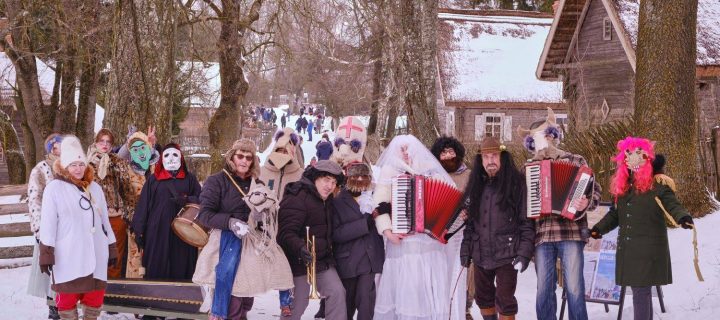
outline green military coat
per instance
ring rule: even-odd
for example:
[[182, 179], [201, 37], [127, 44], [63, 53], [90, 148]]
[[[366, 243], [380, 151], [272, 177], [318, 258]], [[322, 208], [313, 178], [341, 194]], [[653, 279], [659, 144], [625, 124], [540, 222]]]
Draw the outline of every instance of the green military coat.
[[655, 183], [651, 190], [642, 194], [631, 191], [617, 199], [616, 203], [610, 210], [595, 226], [601, 234], [605, 234], [619, 226], [618, 243], [616, 259], [616, 284], [623, 286], [648, 286], [663, 285], [672, 283], [672, 273], [667, 231], [663, 211], [657, 203], [655, 197], [659, 198], [667, 211], [677, 221], [682, 217], [689, 214], [676, 198], [674, 192], [667, 186]]

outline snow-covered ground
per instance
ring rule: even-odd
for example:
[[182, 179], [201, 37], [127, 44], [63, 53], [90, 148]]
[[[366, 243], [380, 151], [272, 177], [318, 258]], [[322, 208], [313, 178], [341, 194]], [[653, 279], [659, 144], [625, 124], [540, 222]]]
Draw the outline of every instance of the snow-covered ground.
[[[692, 232], [682, 229], [669, 230], [674, 284], [663, 287], [667, 312], [661, 314], [657, 298], [654, 301], [655, 318], [684, 320], [695, 319], [715, 319], [720, 312], [720, 234], [713, 233], [720, 228], [720, 213], [716, 213], [697, 220], [700, 262], [706, 282], [698, 282], [693, 271]], [[32, 297], [25, 294], [30, 266], [11, 269], [0, 269], [0, 305], [3, 306], [0, 319], [45, 319], [47, 310], [42, 299]], [[536, 319], [534, 310], [536, 287], [536, 276], [532, 267], [519, 276], [516, 295], [519, 303], [518, 319]], [[273, 319], [278, 317], [277, 295], [274, 291], [256, 298], [254, 308], [249, 315], [249, 319]], [[610, 306], [610, 313], [605, 313], [603, 305], [594, 303], [587, 303], [590, 319], [608, 320], [617, 318], [618, 306]], [[628, 295], [627, 302], [623, 311], [625, 319], [632, 319], [632, 297]], [[317, 302], [312, 302], [303, 319], [311, 319], [317, 308]], [[474, 319], [481, 319], [477, 306], [473, 306]], [[121, 319], [126, 316], [105, 317], [104, 319]]]

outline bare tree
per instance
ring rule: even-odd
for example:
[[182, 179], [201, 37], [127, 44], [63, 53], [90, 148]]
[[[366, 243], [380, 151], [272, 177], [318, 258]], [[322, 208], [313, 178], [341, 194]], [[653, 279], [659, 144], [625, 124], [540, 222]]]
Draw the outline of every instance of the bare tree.
[[154, 124], [158, 141], [169, 141], [171, 130], [172, 109], [176, 68], [175, 56], [176, 52], [177, 5], [175, 1], [153, 0], [149, 1], [132, 0], [117, 2], [113, 22], [112, 67], [109, 78], [106, 116], [103, 124], [112, 130], [121, 143], [124, 139], [124, 135], [129, 125], [135, 125], [141, 129]]

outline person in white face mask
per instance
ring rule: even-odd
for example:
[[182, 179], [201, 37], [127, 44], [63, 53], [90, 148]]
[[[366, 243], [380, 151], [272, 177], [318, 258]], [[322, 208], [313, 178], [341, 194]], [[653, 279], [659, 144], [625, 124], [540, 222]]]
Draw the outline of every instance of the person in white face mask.
[[135, 212], [131, 226], [136, 238], [137, 245], [143, 252], [142, 264], [145, 269], [145, 279], [159, 279], [190, 280], [193, 275], [199, 250], [180, 239], [171, 229], [171, 223], [179, 211], [188, 203], [199, 203], [199, 196], [201, 188], [195, 176], [187, 170], [179, 145], [171, 143], [165, 146], [161, 154], [162, 160], [158, 162], [153, 175], [149, 176], [142, 190]]

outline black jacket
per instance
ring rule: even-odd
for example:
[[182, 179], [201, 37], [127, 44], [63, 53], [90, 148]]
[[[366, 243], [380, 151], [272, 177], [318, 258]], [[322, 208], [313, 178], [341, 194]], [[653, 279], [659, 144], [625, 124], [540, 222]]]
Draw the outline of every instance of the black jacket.
[[522, 256], [531, 259], [534, 251], [534, 241], [535, 233], [534, 222], [526, 217], [526, 193], [524, 184], [518, 186], [518, 192], [522, 193], [521, 199], [522, 203], [512, 212], [504, 212], [498, 204], [500, 197], [498, 190], [494, 185], [490, 184], [484, 188], [479, 208], [480, 214], [469, 213], [470, 217], [480, 217], [470, 219], [465, 227], [461, 249], [461, 257], [469, 255], [475, 264], [485, 269], [493, 269], [512, 262], [515, 257]]
[[[199, 197], [200, 199], [201, 209], [197, 219], [199, 223], [207, 227], [216, 229], [227, 230], [229, 219], [232, 217], [247, 222], [250, 213], [250, 209], [244, 201], [242, 195], [224, 172], [221, 171], [208, 177], [205, 182]], [[253, 178], [243, 179], [233, 175], [234, 180], [247, 195]]]
[[316, 272], [321, 272], [326, 270], [331, 266], [336, 264], [332, 252], [332, 217], [333, 208], [332, 193], [327, 200], [323, 201], [313, 182], [303, 176], [301, 180], [288, 184], [281, 202], [278, 217], [279, 221], [278, 242], [282, 248], [290, 264], [294, 276], [301, 276], [306, 274], [306, 265], [300, 257], [300, 248], [306, 246], [306, 226], [310, 227], [310, 235], [315, 236], [316, 258]]
[[370, 273], [381, 273], [385, 255], [383, 239], [378, 233], [372, 215], [362, 213], [357, 202], [347, 190], [343, 189], [333, 201], [334, 206], [333, 225], [333, 250], [340, 278], [351, 278]]

